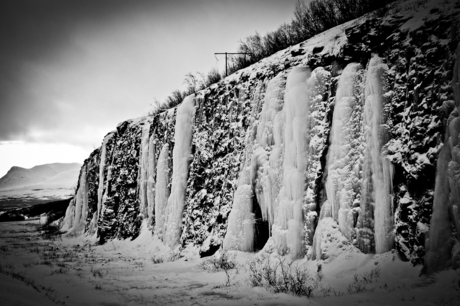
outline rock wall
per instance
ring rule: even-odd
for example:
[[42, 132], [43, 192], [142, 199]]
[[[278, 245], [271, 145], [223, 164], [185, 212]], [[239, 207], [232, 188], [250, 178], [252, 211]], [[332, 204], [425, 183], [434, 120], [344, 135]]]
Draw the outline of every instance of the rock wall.
[[396, 248], [401, 256], [415, 264], [426, 263], [429, 273], [450, 265], [451, 251], [460, 231], [458, 206], [460, 197], [458, 173], [458, 114], [459, 110], [458, 65], [454, 71], [455, 49], [458, 42], [459, 4], [451, 1], [439, 9], [434, 1], [415, 1], [419, 4], [411, 7], [407, 2], [395, 3], [386, 16], [369, 15], [332, 29], [256, 63], [189, 97], [178, 107], [146, 117], [125, 121], [106, 136], [100, 149], [95, 150], [83, 165], [75, 198], [69, 207], [62, 226], [68, 233], [96, 235], [101, 243], [111, 239], [136, 238], [144, 221], [150, 230], [172, 248], [194, 244], [203, 256], [210, 255], [220, 247], [249, 251], [261, 249], [270, 236], [280, 251], [295, 257], [321, 258], [322, 250], [315, 233], [335, 222], [349, 242], [366, 253], [381, 253]]

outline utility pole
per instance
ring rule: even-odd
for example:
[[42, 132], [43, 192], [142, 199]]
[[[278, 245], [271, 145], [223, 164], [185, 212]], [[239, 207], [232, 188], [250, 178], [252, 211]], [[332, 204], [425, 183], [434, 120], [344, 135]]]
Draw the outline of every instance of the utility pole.
[[235, 53], [224, 52], [220, 53], [213, 53], [216, 55], [225, 55], [225, 76], [229, 75], [228, 74], [228, 73], [227, 56], [230, 55], [245, 54], [243, 55], [252, 54], [250, 53]]

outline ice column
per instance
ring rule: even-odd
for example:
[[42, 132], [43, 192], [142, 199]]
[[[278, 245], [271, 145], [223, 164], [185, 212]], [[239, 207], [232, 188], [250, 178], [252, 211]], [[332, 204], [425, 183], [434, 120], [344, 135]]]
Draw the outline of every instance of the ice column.
[[374, 224], [373, 228], [374, 232], [375, 249], [376, 253], [381, 253], [386, 252], [392, 249], [394, 244], [393, 229], [392, 186], [392, 166], [390, 161], [386, 159], [382, 148], [388, 140], [388, 136], [383, 126], [384, 102], [384, 89], [385, 75], [388, 69], [380, 57], [374, 55], [370, 61], [366, 77], [364, 115], [364, 132], [366, 143], [366, 150], [364, 158], [364, 162], [361, 204], [361, 212], [359, 218], [359, 226], [358, 243], [363, 251], [368, 252], [372, 249], [369, 233], [372, 229], [370, 222], [373, 213]]
[[460, 149], [460, 69], [460, 43], [457, 48], [457, 59], [455, 63], [453, 74], [452, 87], [454, 93], [455, 105], [448, 119], [448, 127], [445, 137], [445, 142], [439, 154], [437, 165], [437, 172], [434, 199], [432, 217], [431, 215], [429, 237], [426, 243], [427, 251], [424, 260], [427, 274], [433, 273], [448, 267], [451, 262], [454, 269], [458, 269], [460, 262], [459, 243], [453, 248], [454, 240], [452, 236], [452, 227], [457, 233], [457, 239], [460, 240]]
[[155, 132], [149, 137], [148, 148], [148, 170], [147, 193], [147, 198], [148, 206], [147, 210], [148, 218], [148, 222], [149, 226], [151, 225], [154, 217], [155, 207], [155, 188], [154, 190], [155, 182], [154, 178], [156, 170], [156, 164], [155, 155], [156, 147], [154, 141]]
[[93, 214], [91, 222], [88, 228], [87, 233], [91, 235], [97, 231], [97, 224], [100, 214], [101, 207], [102, 201], [102, 196], [105, 184], [104, 175], [106, 156], [107, 153], [106, 150], [107, 141], [111, 138], [113, 134], [109, 132], [104, 138], [103, 143], [101, 147], [101, 153], [99, 167], [99, 181], [97, 195], [98, 199], [97, 206], [97, 211]]
[[148, 215], [147, 209], [148, 203], [148, 182], [149, 160], [149, 140], [150, 122], [146, 121], [142, 128], [142, 135], [140, 147], [139, 166], [139, 187], [140, 213], [145, 219]]
[[252, 158], [252, 167], [251, 176], [258, 202], [260, 206], [263, 220], [268, 221], [271, 227], [274, 222], [274, 217], [276, 209], [276, 202], [275, 200], [279, 193], [281, 186], [280, 178], [282, 171], [282, 130], [283, 126], [279, 124], [280, 118], [280, 111], [282, 110], [284, 102], [283, 97], [285, 83], [285, 79], [281, 76], [277, 76], [268, 83], [259, 123], [257, 128], [256, 145], [255, 153]]
[[424, 263], [428, 274], [438, 271], [447, 267], [450, 262], [452, 245], [451, 243], [452, 235], [449, 213], [449, 180], [446, 174], [451, 156], [449, 143], [445, 143], [440, 151], [437, 163], [437, 172], [433, 207], [433, 211], [430, 222], [429, 239], [427, 243], [427, 252], [424, 259]]
[[165, 243], [172, 248], [179, 244], [182, 227], [182, 218], [185, 202], [185, 194], [189, 170], [189, 166], [192, 159], [191, 152], [191, 146], [195, 112], [195, 96], [190, 94], [179, 106], [177, 112], [175, 131], [175, 143], [173, 151], [173, 172], [171, 192], [165, 212], [165, 234], [164, 232]]
[[163, 240], [163, 229], [165, 217], [164, 212], [168, 200], [169, 194], [168, 186], [169, 176], [169, 166], [168, 162], [169, 150], [169, 144], [164, 144], [161, 151], [158, 159], [157, 168], [157, 172], [155, 190], [155, 233]]
[[239, 179], [237, 189], [235, 193], [231, 211], [229, 215], [227, 231], [223, 244], [223, 248], [226, 250], [230, 249], [249, 252], [254, 250], [254, 216], [253, 211], [253, 196], [252, 183], [250, 177], [251, 169], [254, 132], [254, 125], [248, 129], [245, 140], [245, 161]]
[[336, 94], [330, 138], [330, 144], [328, 153], [326, 190], [328, 201], [331, 206], [333, 219], [338, 222], [341, 231], [348, 239], [352, 239], [360, 202], [361, 176], [362, 160], [364, 149], [364, 143], [362, 125], [363, 108], [362, 103], [363, 73], [360, 64], [352, 63], [347, 65], [340, 77]]
[[87, 190], [86, 177], [87, 176], [86, 165], [84, 165], [81, 171], [79, 181], [79, 186], [75, 196], [73, 200], [74, 202], [74, 208], [66, 211], [73, 213], [69, 218], [65, 217], [66, 223], [65, 222], [60, 230], [67, 230], [67, 234], [84, 231], [88, 208]]
[[311, 70], [306, 67], [295, 67], [288, 75], [286, 87], [284, 109], [286, 122], [285, 126], [284, 143], [283, 184], [279, 195], [280, 201], [278, 209], [278, 214], [272, 229], [273, 237], [278, 248], [285, 251], [289, 250], [290, 254], [295, 258], [300, 257], [304, 254], [303, 210], [303, 201], [305, 186], [305, 173], [306, 167], [309, 137], [308, 133], [309, 97], [307, 82], [311, 74]]
[[[280, 185], [278, 177], [281, 171], [281, 142], [282, 124], [278, 124], [276, 132], [274, 127], [276, 119], [283, 106], [283, 89], [285, 82], [283, 76], [278, 76], [269, 81], [265, 95], [259, 121], [253, 123], [246, 133], [244, 163], [240, 175], [228, 223], [227, 231], [224, 241], [224, 249], [233, 249], [243, 251], [253, 251], [255, 237], [253, 200], [254, 194], [260, 206], [263, 220], [273, 224], [276, 203], [275, 199], [280, 189]], [[257, 111], [260, 107], [260, 91], [265, 85], [258, 83], [252, 107], [252, 115], [257, 116]], [[270, 164], [269, 156], [270, 152], [275, 155], [273, 163]]]
[[317, 179], [321, 177], [322, 173], [321, 162], [321, 158], [328, 139], [326, 137], [329, 126], [329, 122], [327, 118], [328, 104], [326, 97], [326, 91], [330, 82], [330, 73], [320, 66], [314, 70], [307, 82], [309, 112], [306, 118], [308, 126], [306, 131], [308, 147], [307, 146], [306, 177], [306, 183], [303, 209], [304, 215], [305, 245], [311, 245], [313, 241], [313, 237], [315, 229], [317, 217], [317, 206], [316, 199], [317, 193], [316, 187]]

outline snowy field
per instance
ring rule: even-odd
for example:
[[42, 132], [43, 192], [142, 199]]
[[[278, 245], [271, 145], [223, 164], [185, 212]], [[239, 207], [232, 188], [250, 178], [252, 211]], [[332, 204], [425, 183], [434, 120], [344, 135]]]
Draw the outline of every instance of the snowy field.
[[[134, 241], [112, 241], [104, 245], [95, 245], [94, 240], [88, 237], [62, 238], [37, 230], [40, 225], [38, 220], [24, 222], [0, 223], [0, 299], [3, 305], [216, 305], [412, 305], [460, 305], [460, 274], [454, 271], [446, 271], [431, 277], [419, 277], [421, 266], [412, 267], [410, 263], [400, 261], [395, 253], [390, 252], [379, 255], [364, 255], [351, 246], [339, 243], [343, 238], [338, 231], [329, 233], [330, 248], [327, 259], [316, 261], [299, 260], [290, 266], [309, 271], [314, 289], [310, 298], [272, 292], [262, 287], [252, 287], [249, 282], [250, 271], [249, 264], [258, 258], [271, 256], [271, 263], [278, 263], [271, 242], [259, 253], [228, 252], [229, 262], [236, 262], [236, 267], [227, 271], [212, 272], [210, 258], [198, 258], [196, 250], [188, 249], [174, 253], [143, 228], [141, 235]], [[280, 259], [289, 262], [289, 257]], [[321, 264], [321, 273], [316, 272]]]

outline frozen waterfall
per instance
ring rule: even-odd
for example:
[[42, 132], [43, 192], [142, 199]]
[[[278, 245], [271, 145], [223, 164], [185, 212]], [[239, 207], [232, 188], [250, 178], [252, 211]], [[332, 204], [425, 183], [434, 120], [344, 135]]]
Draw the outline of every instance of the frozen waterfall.
[[343, 71], [340, 77], [336, 94], [330, 138], [330, 144], [328, 153], [327, 168], [328, 174], [325, 188], [327, 193], [327, 197], [332, 209], [332, 216], [338, 223], [341, 231], [350, 241], [354, 235], [354, 229], [359, 211], [361, 183], [362, 160], [364, 149], [364, 143], [362, 123], [363, 117], [362, 95], [363, 93], [363, 71], [360, 64], [354, 63], [349, 63]]
[[141, 215], [145, 218], [148, 216], [147, 208], [148, 206], [148, 182], [149, 160], [149, 140], [150, 122], [146, 121], [142, 128], [141, 142], [140, 146], [139, 165], [139, 176], [138, 174], [139, 182], [139, 195], [140, 205], [139, 210]]
[[388, 68], [381, 58], [374, 55], [370, 60], [367, 71], [364, 96], [365, 100], [364, 109], [364, 132], [366, 147], [364, 158], [360, 212], [358, 223], [358, 243], [360, 247], [364, 252], [368, 252], [372, 251], [372, 239], [373, 237], [375, 248], [375, 253], [381, 253], [386, 252], [392, 249], [394, 244], [393, 223], [392, 186], [392, 167], [391, 162], [387, 159], [382, 151], [383, 147], [388, 140], [388, 136], [386, 131], [382, 125], [384, 121], [384, 107], [385, 79]]
[[173, 248], [180, 243], [180, 239], [182, 227], [182, 218], [185, 202], [185, 194], [190, 163], [192, 159], [191, 152], [191, 146], [193, 129], [195, 117], [195, 96], [190, 94], [179, 106], [177, 112], [175, 131], [175, 143], [173, 151], [173, 168], [171, 192], [165, 209], [164, 240], [169, 247]]
[[155, 182], [154, 178], [156, 173], [156, 162], [155, 155], [156, 147], [154, 141], [154, 134], [152, 134], [149, 139], [148, 144], [148, 166], [147, 179], [148, 177], [147, 184], [147, 200], [148, 208], [147, 206], [148, 223], [149, 227], [152, 224], [154, 216], [155, 208]]
[[[446, 268], [452, 263], [453, 268], [458, 268], [460, 261], [459, 245], [458, 241], [460, 238], [460, 116], [460, 43], [456, 51], [457, 59], [455, 63], [453, 74], [452, 87], [455, 101], [455, 105], [447, 121], [448, 124], [443, 146], [439, 154], [436, 170], [437, 171], [432, 217], [431, 215], [429, 236], [426, 245], [427, 251], [424, 260], [427, 275]], [[457, 233], [457, 245], [454, 247], [455, 240], [452, 234], [453, 230]]]
[[79, 178], [78, 189], [74, 198], [69, 205], [67, 209], [66, 214], [63, 225], [61, 230], [66, 231], [66, 234], [70, 234], [76, 232], [82, 232], [84, 231], [86, 219], [88, 211], [88, 197], [86, 179], [87, 175], [86, 171], [86, 165], [84, 165], [81, 170], [80, 176]]
[[155, 232], [159, 237], [163, 239], [163, 230], [165, 215], [164, 217], [164, 212], [169, 194], [168, 184], [169, 180], [169, 165], [168, 161], [169, 151], [169, 144], [164, 144], [162, 148], [158, 159], [157, 166], [157, 170], [155, 190]]

